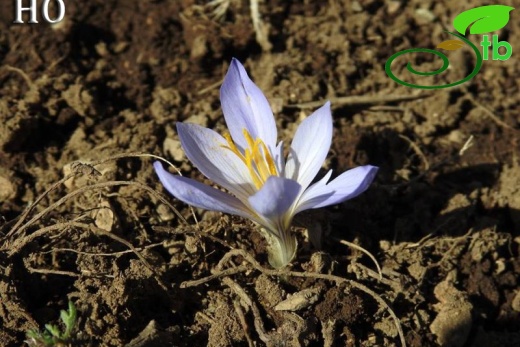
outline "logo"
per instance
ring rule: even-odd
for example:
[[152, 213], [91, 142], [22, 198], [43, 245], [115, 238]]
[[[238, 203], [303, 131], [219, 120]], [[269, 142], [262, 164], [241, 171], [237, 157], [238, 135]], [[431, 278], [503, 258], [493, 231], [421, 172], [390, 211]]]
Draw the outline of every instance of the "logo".
[[[449, 61], [447, 56], [438, 50], [422, 48], [414, 48], [401, 51], [394, 54], [388, 59], [385, 65], [385, 70], [388, 76], [396, 82], [403, 85], [414, 88], [427, 89], [438, 89], [452, 87], [468, 81], [474, 77], [479, 71], [484, 60], [489, 60], [489, 48], [492, 48], [491, 56], [493, 60], [498, 60], [503, 61], [509, 59], [512, 54], [512, 46], [506, 41], [499, 41], [498, 35], [493, 34], [490, 41], [488, 33], [501, 29], [509, 22], [509, 14], [514, 8], [509, 6], [499, 5], [488, 5], [471, 9], [460, 13], [453, 21], [453, 26], [457, 32], [445, 32], [456, 38], [444, 41], [437, 45], [437, 48], [449, 51], [455, 51], [467, 45], [472, 49], [476, 57], [476, 61], [475, 66], [470, 74], [464, 78], [455, 82], [442, 85], [422, 85], [410, 83], [402, 80], [393, 73], [391, 67], [394, 60], [402, 55], [410, 53], [428, 53], [433, 54], [441, 59], [443, 63], [439, 69], [429, 72], [425, 72], [419, 71], [413, 68], [410, 62], [407, 63], [406, 68], [410, 73], [421, 76], [433, 76], [443, 73], [449, 66]], [[479, 43], [483, 51], [481, 55], [478, 47], [467, 38], [467, 32], [469, 27], [469, 34], [475, 35], [482, 34], [482, 41]], [[503, 48], [502, 53], [500, 52], [500, 48]]]
[[[24, 23], [22, 16], [23, 11], [28, 11], [30, 16], [28, 23], [33, 24], [38, 24], [37, 15], [37, 0], [30, 0], [29, 7], [23, 7], [22, 0], [16, 0], [15, 5], [15, 19], [13, 23], [20, 24]], [[60, 22], [64, 18], [65, 12], [65, 5], [63, 0], [54, 0], [58, 13], [55, 18], [50, 18], [49, 14], [49, 10], [50, 0], [43, 0], [41, 8], [42, 15], [45, 21], [52, 24]]]

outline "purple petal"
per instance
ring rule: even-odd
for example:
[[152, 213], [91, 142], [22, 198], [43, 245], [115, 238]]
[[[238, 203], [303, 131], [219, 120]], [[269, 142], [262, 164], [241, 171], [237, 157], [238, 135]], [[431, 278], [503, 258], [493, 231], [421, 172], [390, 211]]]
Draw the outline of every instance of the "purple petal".
[[287, 213], [300, 193], [301, 187], [296, 181], [276, 176], [270, 176], [259, 191], [254, 195], [249, 198], [249, 202], [252, 208], [260, 215], [270, 221], [270, 225], [266, 225], [273, 232], [285, 231], [289, 226], [290, 220], [285, 220]]
[[201, 183], [189, 178], [171, 174], [165, 170], [160, 162], [154, 162], [154, 168], [162, 184], [173, 196], [190, 205], [200, 208], [232, 214], [247, 218], [251, 218], [252, 214], [249, 210], [240, 200], [235, 197], [214, 188]]
[[270, 105], [261, 90], [251, 81], [242, 65], [237, 59], [233, 58], [221, 88], [220, 95], [223, 113], [232, 137], [236, 144], [243, 149], [248, 146], [243, 134], [243, 129], [247, 129], [253, 139], [260, 138], [272, 152], [275, 148], [277, 135], [276, 125]]
[[286, 165], [285, 177], [291, 178], [301, 184], [304, 190], [310, 184], [320, 169], [329, 151], [332, 139], [332, 118], [330, 108], [330, 101], [320, 108], [302, 122], [298, 128], [292, 142]]
[[245, 164], [237, 155], [227, 148], [228, 144], [224, 138], [212, 130], [195, 124], [177, 122], [177, 129], [182, 146], [189, 160], [209, 179], [226, 189], [239, 198], [243, 200], [256, 192], [252, 179]]
[[273, 158], [277, 168], [279, 175], [280, 176], [284, 177], [285, 176], [284, 171], [285, 173], [285, 160], [283, 150], [283, 141], [280, 141], [273, 154]]
[[367, 165], [354, 168], [345, 172], [327, 184], [326, 182], [330, 177], [330, 171], [324, 178], [307, 189], [302, 195], [299, 201], [296, 209], [296, 213], [300, 212], [304, 210], [323, 207], [339, 203], [357, 196], [365, 191], [371, 184], [378, 170], [378, 167]]

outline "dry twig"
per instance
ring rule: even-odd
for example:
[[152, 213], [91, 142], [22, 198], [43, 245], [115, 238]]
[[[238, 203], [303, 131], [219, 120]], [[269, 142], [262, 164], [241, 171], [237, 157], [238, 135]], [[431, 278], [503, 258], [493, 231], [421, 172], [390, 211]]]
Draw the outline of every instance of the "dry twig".
[[185, 288], [206, 283], [216, 278], [228, 276], [232, 274], [249, 271], [249, 266], [240, 265], [239, 267], [229, 268], [225, 270], [220, 270], [233, 256], [241, 256], [256, 270], [266, 275], [273, 276], [287, 276], [303, 278], [308, 278], [321, 279], [333, 282], [337, 284], [345, 283], [359, 290], [372, 297], [382, 307], [386, 308], [396, 325], [402, 346], [406, 347], [406, 343], [401, 325], [399, 320], [395, 313], [387, 302], [379, 295], [364, 285], [355, 281], [333, 275], [317, 273], [310, 273], [291, 271], [280, 269], [279, 270], [267, 269], [261, 266], [252, 256], [242, 249], [234, 249], [225, 254], [222, 259], [216, 267], [217, 271], [213, 274], [207, 277], [197, 280], [181, 282], [180, 288]]
[[[368, 105], [377, 105], [394, 102], [409, 101], [426, 98], [433, 94], [427, 93], [421, 93], [423, 94], [411, 95], [372, 95], [354, 96], [334, 97], [327, 100], [331, 102], [331, 108], [336, 108], [345, 106]], [[308, 109], [322, 106], [326, 100], [322, 101], [318, 101], [303, 103], [288, 105], [285, 107], [291, 108]]]
[[377, 269], [379, 276], [379, 277], [380, 282], [383, 278], [383, 276], [381, 268], [378, 262], [374, 256], [367, 250], [364, 248], [360, 246], [345, 240], [337, 238], [333, 238], [342, 244], [357, 250], [363, 253], [369, 257], [375, 265]]
[[496, 114], [480, 103], [473, 97], [468, 93], [466, 97], [467, 99], [480, 109], [490, 118], [498, 125], [504, 128], [516, 131], [519, 131], [499, 118]]

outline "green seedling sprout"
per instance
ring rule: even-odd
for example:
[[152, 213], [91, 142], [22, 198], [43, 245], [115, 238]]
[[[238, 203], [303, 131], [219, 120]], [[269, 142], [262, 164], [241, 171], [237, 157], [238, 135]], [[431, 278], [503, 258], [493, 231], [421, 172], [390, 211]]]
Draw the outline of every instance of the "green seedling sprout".
[[62, 332], [59, 326], [50, 324], [46, 324], [43, 332], [36, 330], [31, 330], [27, 331], [26, 335], [28, 339], [26, 342], [29, 346], [65, 346], [70, 340], [76, 323], [77, 315], [77, 311], [72, 301], [68, 301], [68, 311], [62, 310], [60, 312], [60, 317], [65, 328]]

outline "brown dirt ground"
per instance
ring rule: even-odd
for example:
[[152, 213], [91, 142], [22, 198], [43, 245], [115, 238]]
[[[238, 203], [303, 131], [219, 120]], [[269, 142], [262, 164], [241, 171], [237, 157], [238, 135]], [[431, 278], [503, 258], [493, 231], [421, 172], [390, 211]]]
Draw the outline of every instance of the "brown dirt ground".
[[[56, 320], [70, 298], [80, 312], [73, 345], [84, 346], [400, 346], [398, 331], [387, 307], [367, 293], [366, 288], [381, 296], [398, 317], [408, 346], [520, 346], [520, 115], [520, 59], [520, 25], [518, 8], [499, 36], [513, 45], [513, 57], [506, 62], [486, 61], [477, 77], [460, 87], [426, 92], [398, 85], [385, 75], [384, 63], [392, 53], [414, 47], [432, 47], [448, 38], [443, 30], [452, 28], [451, 21], [461, 11], [481, 5], [484, 1], [457, 2], [439, 1], [261, 1], [259, 9], [269, 41], [256, 40], [248, 1], [233, 0], [220, 18], [205, 1], [122, 0], [66, 1], [66, 18], [61, 24], [13, 25], [13, 1], [4, 1], [0, 22], [0, 346], [20, 346], [27, 331]], [[175, 131], [175, 121], [191, 121], [224, 131], [217, 90], [232, 56], [240, 59], [272, 103], [284, 139], [290, 139], [298, 121], [314, 109], [300, 104], [331, 99], [336, 130], [327, 167], [339, 171], [367, 163], [381, 166], [374, 186], [359, 198], [319, 213], [330, 233], [324, 240], [322, 253], [310, 247], [303, 230], [297, 229], [300, 247], [290, 273], [272, 272], [267, 265], [264, 242], [247, 220], [198, 210], [198, 229], [187, 206], [166, 195], [151, 168], [152, 159], [124, 153], [151, 153], [171, 159], [186, 176], [203, 179], [183, 156]], [[453, 69], [435, 78], [436, 84], [455, 81], [475, 64], [470, 51], [450, 53]], [[347, 103], [342, 96], [418, 96], [417, 100]], [[383, 268], [384, 280], [378, 280], [373, 263], [363, 253], [342, 244], [340, 240], [352, 241], [373, 253]], [[231, 247], [244, 250], [260, 263], [255, 268], [246, 254], [232, 256], [230, 262], [218, 264]], [[422, 71], [437, 67], [434, 58], [426, 56], [416, 61]], [[473, 146], [459, 156], [459, 150], [472, 134]], [[221, 276], [203, 283], [189, 282], [213, 274]]]

